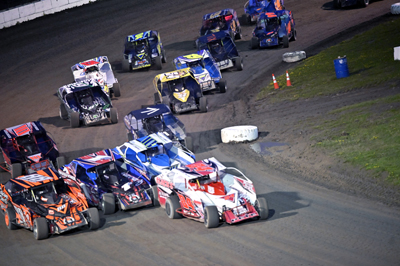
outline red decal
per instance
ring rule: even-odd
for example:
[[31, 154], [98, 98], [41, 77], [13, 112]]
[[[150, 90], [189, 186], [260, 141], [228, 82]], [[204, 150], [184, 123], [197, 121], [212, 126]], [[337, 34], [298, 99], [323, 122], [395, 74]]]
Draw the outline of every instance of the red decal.
[[30, 131], [29, 127], [25, 124], [26, 125], [23, 125], [17, 128], [14, 128], [13, 130], [17, 136], [25, 135], [26, 134], [30, 132]]

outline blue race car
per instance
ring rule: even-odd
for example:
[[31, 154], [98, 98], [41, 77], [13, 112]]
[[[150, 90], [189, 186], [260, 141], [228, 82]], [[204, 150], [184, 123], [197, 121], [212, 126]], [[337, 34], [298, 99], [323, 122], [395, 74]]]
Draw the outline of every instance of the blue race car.
[[220, 31], [200, 37], [196, 40], [197, 51], [205, 50], [209, 50], [221, 71], [222, 70], [235, 67], [239, 71], [243, 70], [243, 61], [239, 54], [235, 44], [230, 35], [226, 32]]
[[248, 0], [244, 6], [244, 10], [245, 14], [242, 15], [242, 21], [246, 22], [248, 24], [252, 24], [256, 23], [258, 18], [260, 14], [267, 12], [273, 12], [277, 10], [284, 10], [285, 8], [283, 2], [283, 0]]
[[75, 159], [70, 163], [60, 168], [59, 173], [65, 178], [70, 178], [76, 181], [82, 188], [89, 205], [102, 210], [104, 214], [110, 214], [115, 212], [117, 206], [122, 210], [126, 210], [144, 206], [153, 206], [154, 203], [153, 190], [150, 185], [150, 180], [143, 176], [134, 168], [129, 165], [125, 164], [122, 160], [118, 161], [111, 150], [107, 149]]
[[358, 5], [362, 7], [367, 7], [369, 4], [370, 0], [333, 0], [334, 6], [337, 8], [341, 8], [345, 7]]
[[65, 164], [65, 158], [60, 155], [56, 144], [48, 134], [42, 125], [39, 121], [35, 121], [7, 128], [0, 131], [0, 171], [7, 171], [11, 173], [12, 179], [23, 174], [29, 174], [52, 166], [55, 168]]
[[195, 77], [204, 91], [208, 91], [218, 89], [222, 93], [226, 93], [226, 81], [222, 79], [222, 75], [217, 64], [209, 51], [206, 49], [204, 50], [200, 50], [195, 53], [177, 57], [173, 61], [175, 66], [177, 70], [184, 68], [190, 67], [193, 72]]
[[122, 63], [122, 67], [124, 71], [129, 71], [154, 66], [158, 70], [162, 70], [162, 64], [167, 62], [166, 54], [161, 41], [160, 34], [156, 31], [150, 30], [144, 32], [132, 35], [127, 36], [125, 42], [124, 49], [124, 53]]
[[202, 26], [200, 30], [200, 36], [202, 36], [221, 31], [225, 32], [229, 34], [233, 40], [242, 38], [241, 32], [241, 28], [239, 20], [238, 20], [236, 11], [232, 9], [224, 9], [213, 13], [207, 14], [203, 16], [203, 22]]
[[267, 12], [260, 15], [257, 21], [257, 25], [253, 32], [253, 36], [251, 40], [251, 47], [252, 49], [283, 45], [284, 49], [285, 48], [289, 47], [289, 41], [295, 41], [297, 37], [296, 32], [295, 26], [295, 22], [291, 11], [285, 10], [278, 11], [272, 12]]

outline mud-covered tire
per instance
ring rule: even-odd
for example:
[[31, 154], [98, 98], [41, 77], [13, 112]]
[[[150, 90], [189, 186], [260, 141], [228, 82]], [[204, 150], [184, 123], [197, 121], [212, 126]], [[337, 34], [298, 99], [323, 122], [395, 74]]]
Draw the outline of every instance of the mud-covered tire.
[[205, 206], [204, 211], [204, 224], [206, 228], [214, 228], [218, 226], [219, 224], [219, 215], [218, 210], [216, 206]]
[[64, 104], [62, 104], [64, 103], [60, 104], [59, 110], [59, 114], [60, 118], [64, 120], [68, 119], [68, 113]]
[[22, 175], [22, 164], [20, 163], [15, 163], [11, 165], [11, 177], [14, 178]]
[[226, 82], [225, 80], [221, 79], [218, 84], [219, 92], [221, 93], [225, 93], [227, 89]]
[[90, 230], [95, 230], [99, 228], [100, 226], [100, 219], [99, 212], [97, 208], [92, 207], [88, 209], [89, 227]]
[[57, 166], [55, 166], [59, 169], [66, 164], [66, 160], [64, 156], [60, 156], [56, 158], [56, 162]]
[[114, 124], [118, 123], [118, 112], [116, 108], [111, 108], [110, 111], [110, 119], [112, 124]]
[[252, 37], [251, 42], [251, 49], [255, 49], [259, 48], [259, 39], [256, 37]]
[[269, 212], [268, 204], [266, 199], [262, 197], [258, 198], [257, 197], [255, 207], [257, 212], [259, 213], [259, 219], [261, 220], [265, 220], [268, 218]]
[[193, 141], [192, 137], [188, 136], [186, 136], [185, 141], [185, 147], [189, 150], [193, 152], [194, 151], [193, 148]]
[[118, 83], [114, 83], [113, 86], [112, 91], [113, 89], [113, 93], [115, 97], [119, 97], [121, 96], [120, 89], [120, 84]]
[[101, 208], [103, 212], [104, 215], [106, 215], [114, 213], [116, 209], [115, 197], [113, 193], [106, 193], [102, 195], [101, 204]]
[[15, 222], [16, 216], [15, 211], [12, 207], [8, 207], [5, 211], [4, 213], [5, 217], [5, 223], [8, 229], [10, 230], [14, 230], [18, 228], [13, 222], [14, 220]]
[[33, 230], [34, 238], [38, 240], [48, 238], [49, 232], [49, 227], [47, 221], [44, 217], [39, 217], [34, 220]]
[[287, 35], [286, 35], [282, 37], [282, 44], [284, 48], [288, 48], [289, 46], [289, 40]]
[[157, 56], [154, 60], [154, 68], [157, 70], [161, 70], [162, 68], [162, 63], [161, 56]]
[[238, 71], [242, 71], [243, 69], [243, 61], [241, 57], [239, 57], [235, 59], [235, 67]]
[[165, 50], [163, 48], [162, 53], [162, 63], [167, 63], [167, 59]]
[[71, 115], [70, 120], [70, 124], [71, 128], [75, 128], [79, 127], [80, 123], [80, 116], [79, 112], [72, 112]]
[[208, 110], [208, 105], [207, 98], [203, 96], [203, 98], [202, 96], [199, 100], [199, 108], [201, 112], [207, 112]]
[[180, 204], [178, 196], [174, 195], [170, 195], [166, 200], [165, 209], [167, 214], [169, 218], [174, 219], [178, 219], [182, 218], [182, 215], [177, 212], [177, 208], [178, 210], [180, 208]]
[[154, 94], [154, 104], [160, 104], [161, 102], [160, 97], [158, 92], [157, 92], [155, 93]]
[[122, 68], [123, 72], [130, 72], [131, 70], [131, 68], [128, 60], [124, 58], [122, 60]]
[[153, 185], [150, 189], [152, 203], [154, 207], [159, 207], [160, 205], [158, 195], [158, 189], [157, 185]]

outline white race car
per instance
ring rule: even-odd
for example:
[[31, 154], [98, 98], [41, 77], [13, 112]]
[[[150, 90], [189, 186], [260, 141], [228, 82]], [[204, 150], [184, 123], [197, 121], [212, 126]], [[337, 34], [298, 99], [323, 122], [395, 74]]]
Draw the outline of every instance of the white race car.
[[169, 170], [163, 170], [161, 174], [155, 178], [158, 190], [158, 199], [161, 207], [165, 208], [167, 215], [173, 219], [184, 217], [190, 218], [204, 223], [207, 228], [217, 227], [221, 221], [231, 224], [254, 218], [257, 219], [267, 219], [269, 211], [266, 199], [262, 197], [258, 199], [252, 182], [242, 172], [235, 168], [223, 166], [217, 159], [212, 157], [192, 164]]
[[71, 67], [75, 82], [78, 82], [93, 79], [98, 80], [99, 83], [104, 86], [105, 92], [112, 98], [113, 94], [116, 97], [120, 97], [120, 86], [117, 79], [115, 77], [108, 59], [107, 56], [100, 56], [76, 64]]

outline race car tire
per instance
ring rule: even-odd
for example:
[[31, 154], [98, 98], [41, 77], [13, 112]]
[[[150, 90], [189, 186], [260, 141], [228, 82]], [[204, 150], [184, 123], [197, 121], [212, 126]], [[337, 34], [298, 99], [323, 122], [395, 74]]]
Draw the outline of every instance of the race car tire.
[[242, 39], [241, 29], [240, 27], [238, 31], [235, 35], [235, 39], [237, 39], [235, 40]]
[[205, 206], [204, 211], [204, 223], [206, 228], [214, 228], [218, 226], [219, 224], [219, 215], [218, 210], [216, 206]]
[[60, 104], [59, 111], [60, 118], [64, 120], [68, 119], [68, 113], [64, 104]]
[[8, 229], [10, 230], [14, 230], [18, 228], [13, 222], [16, 220], [16, 216], [15, 211], [12, 207], [8, 207], [5, 212], [4, 214], [5, 216], [5, 223]]
[[288, 48], [289, 47], [289, 43], [288, 36], [286, 35], [282, 37], [282, 43], [284, 48]]
[[100, 219], [99, 212], [97, 208], [92, 207], [88, 209], [89, 227], [90, 230], [95, 230], [99, 228], [100, 226]]
[[159, 95], [159, 93], [157, 92], [155, 93], [154, 94], [154, 104], [160, 104], [161, 102]]
[[[6, 163], [5, 162], [4, 157], [2, 152], [0, 149], [0, 164]], [[0, 172], [5, 172], [6, 171], [5, 168], [4, 169], [1, 165], [0, 168]]]
[[259, 213], [259, 219], [261, 220], [265, 220], [268, 218], [269, 212], [268, 204], [266, 199], [262, 197], [258, 198], [257, 197], [255, 207], [257, 212]]
[[167, 59], [165, 50], [163, 48], [162, 53], [162, 63], [167, 63]]
[[154, 60], [154, 66], [156, 70], [160, 70], [162, 69], [162, 65], [161, 56], [157, 56]]
[[123, 57], [122, 64], [122, 68], [123, 72], [130, 72], [131, 70], [130, 64], [128, 60], [124, 58]]
[[113, 93], [115, 97], [119, 97], [121, 96], [120, 89], [120, 84], [118, 83], [114, 83], [113, 86], [112, 91], [113, 89]]
[[177, 209], [181, 208], [178, 196], [174, 195], [170, 195], [166, 200], [165, 209], [167, 214], [169, 218], [174, 219], [178, 219], [182, 218], [182, 215], [177, 212]]
[[229, 34], [233, 42], [234, 42], [235, 38], [235, 32], [234, 34], [231, 30]]
[[367, 7], [369, 4], [369, 0], [360, 0], [359, 2], [361, 7]]
[[163, 96], [162, 99], [162, 103], [168, 106], [169, 108], [170, 106], [170, 101], [168, 96]]
[[259, 39], [256, 37], [252, 37], [251, 42], [251, 49], [255, 49], [259, 48]]
[[11, 177], [14, 178], [22, 175], [22, 164], [20, 163], [15, 163], [11, 165]]
[[57, 168], [59, 169], [66, 164], [66, 161], [64, 156], [60, 156], [56, 158]]
[[333, 0], [334, 7], [339, 8], [341, 8], [342, 7], [341, 0]]
[[227, 89], [226, 82], [225, 80], [221, 79], [218, 84], [220, 94], [221, 93], [225, 93]]
[[113, 193], [106, 193], [102, 195], [101, 203], [101, 207], [104, 215], [106, 215], [114, 213], [116, 208], [115, 197]]
[[242, 71], [243, 69], [243, 61], [241, 57], [239, 57], [235, 59], [235, 67], [238, 71]]
[[249, 15], [247, 14], [242, 14], [240, 23], [243, 25], [248, 25], [250, 24], [248, 18], [249, 20]]
[[72, 112], [71, 115], [70, 120], [70, 124], [71, 128], [75, 128], [79, 127], [80, 123], [80, 116], [79, 112]]
[[207, 112], [208, 110], [208, 103], [207, 98], [203, 96], [203, 98], [202, 96], [199, 100], [199, 108], [201, 112]]
[[186, 136], [185, 143], [185, 147], [189, 150], [193, 152], [194, 151], [193, 146], [193, 141], [192, 137], [188, 136]]
[[227, 143], [234, 142], [234, 143], [239, 142], [252, 141], [258, 138], [258, 129], [256, 126], [252, 126], [248, 125], [249, 126], [236, 126], [224, 128], [221, 131], [221, 138], [223, 143]]
[[160, 205], [158, 195], [158, 189], [157, 185], [153, 185], [150, 189], [151, 190], [150, 194], [151, 192], [151, 197], [152, 203], [154, 207], [159, 207]]
[[47, 221], [44, 217], [39, 217], [34, 220], [33, 230], [34, 236], [35, 239], [39, 240], [43, 239], [48, 238], [49, 233], [49, 229]]
[[110, 111], [110, 115], [111, 123], [114, 124], [118, 123], [118, 113], [116, 108], [111, 108]]
[[291, 41], [296, 41], [297, 39], [297, 32], [294, 27], [292, 23], [292, 27], [291, 27], [293, 32], [291, 37], [290, 40]]
[[395, 15], [396, 15], [400, 14], [400, 3], [396, 3], [392, 5], [391, 6], [391, 13]]
[[130, 132], [128, 133], [127, 134], [128, 141], [130, 141], [134, 140], [134, 137], [132, 133]]

